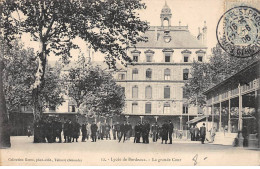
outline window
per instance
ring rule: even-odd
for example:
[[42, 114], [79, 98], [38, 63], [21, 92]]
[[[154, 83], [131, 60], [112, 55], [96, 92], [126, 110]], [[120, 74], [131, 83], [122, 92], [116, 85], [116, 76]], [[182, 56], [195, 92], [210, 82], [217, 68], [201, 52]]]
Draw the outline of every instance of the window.
[[147, 86], [145, 89], [145, 98], [147, 99], [151, 99], [152, 97], [152, 87], [151, 86]]
[[76, 112], [76, 109], [75, 105], [69, 105], [69, 112]]
[[138, 55], [134, 55], [133, 58], [133, 62], [138, 62]]
[[170, 62], [170, 56], [171, 58], [170, 54], [165, 54], [165, 62]]
[[171, 87], [168, 86], [164, 87], [164, 98], [170, 98], [170, 88]]
[[146, 72], [146, 78], [147, 80], [151, 80], [152, 78], [152, 70], [151, 69], [147, 69]]
[[132, 78], [133, 80], [137, 80], [138, 78], [138, 69], [133, 69], [132, 74]]
[[170, 80], [170, 68], [169, 70], [168, 68], [164, 70], [164, 80]]
[[185, 104], [183, 106], [183, 114], [188, 114], [188, 106], [189, 105]]
[[167, 101], [167, 103], [164, 103], [163, 112], [165, 114], [170, 114], [170, 105]]
[[145, 104], [145, 113], [147, 114], [151, 114], [151, 103], [149, 102]]
[[188, 80], [189, 73], [189, 69], [184, 69], [183, 72], [183, 80]]
[[152, 56], [149, 54], [147, 54], [146, 57], [146, 62], [152, 62]]
[[138, 103], [132, 103], [132, 112], [133, 114], [137, 114], [138, 112]]
[[189, 62], [189, 57], [188, 56], [184, 56], [184, 62]]
[[203, 62], [203, 56], [198, 56], [198, 62]]
[[132, 98], [138, 98], [138, 87], [136, 86], [135, 85], [132, 89]]
[[125, 74], [119, 74], [119, 75], [118, 79], [121, 80], [125, 80]]

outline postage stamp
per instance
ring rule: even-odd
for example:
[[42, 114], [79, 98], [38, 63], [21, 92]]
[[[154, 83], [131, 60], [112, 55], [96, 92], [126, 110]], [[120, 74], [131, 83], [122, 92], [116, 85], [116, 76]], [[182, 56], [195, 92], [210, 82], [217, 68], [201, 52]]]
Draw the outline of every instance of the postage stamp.
[[247, 6], [239, 6], [230, 9], [222, 15], [217, 25], [216, 34], [218, 42], [223, 49], [228, 53], [233, 56], [241, 58], [250, 57], [258, 53], [260, 49], [260, 14], [258, 10], [254, 8]]

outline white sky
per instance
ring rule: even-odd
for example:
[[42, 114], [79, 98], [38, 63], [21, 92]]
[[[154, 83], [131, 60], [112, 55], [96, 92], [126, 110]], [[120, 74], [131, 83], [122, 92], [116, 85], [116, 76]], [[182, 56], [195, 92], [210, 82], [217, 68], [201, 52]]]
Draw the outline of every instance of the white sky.
[[[198, 27], [202, 28], [205, 20], [208, 29], [207, 36], [208, 48], [209, 54], [211, 48], [217, 44], [216, 33], [216, 28], [218, 21], [224, 12], [224, 0], [167, 0], [167, 4], [171, 9], [172, 13], [171, 26], [178, 26], [181, 20], [181, 25], [186, 26], [187, 24], [192, 35], [197, 36], [198, 34]], [[150, 26], [160, 26], [161, 24], [160, 16], [161, 10], [165, 4], [165, 0], [142, 0], [147, 6], [146, 10], [139, 11], [141, 19], [146, 20], [150, 23]], [[86, 51], [86, 46], [83, 40], [77, 40], [78, 44], [81, 48], [82, 51]], [[37, 44], [29, 43], [28, 40], [28, 36], [26, 36], [21, 40], [26, 41], [26, 45], [37, 48]], [[103, 57], [100, 54], [96, 53], [95, 58], [96, 61], [102, 61]], [[48, 60], [57, 60], [57, 57], [50, 56]], [[78, 55], [78, 52], [74, 50], [73, 54], [76, 59]]]

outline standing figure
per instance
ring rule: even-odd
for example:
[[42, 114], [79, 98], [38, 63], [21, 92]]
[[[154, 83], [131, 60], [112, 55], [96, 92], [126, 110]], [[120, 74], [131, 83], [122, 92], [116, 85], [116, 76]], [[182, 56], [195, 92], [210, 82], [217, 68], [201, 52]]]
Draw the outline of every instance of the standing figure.
[[80, 124], [78, 122], [74, 122], [76, 123], [73, 123], [73, 139], [72, 141], [73, 143], [75, 138], [77, 143], [78, 141], [80, 130]]
[[100, 135], [100, 139], [103, 140], [104, 139], [105, 131], [105, 125], [102, 121], [100, 124], [100, 133], [99, 131]]
[[87, 142], [85, 141], [87, 133], [86, 125], [84, 122], [81, 127], [82, 137], [82, 142]]
[[124, 137], [123, 140], [124, 143], [126, 139], [127, 129], [127, 125], [125, 120], [124, 122], [121, 126], [120, 124], [120, 132], [119, 143], [121, 141], [122, 137]]
[[31, 126], [29, 125], [27, 128], [27, 135], [29, 138], [32, 134]]
[[94, 121], [93, 121], [91, 125], [91, 132], [92, 142], [96, 142], [97, 134], [96, 136], [97, 132], [98, 126], [96, 125]]
[[64, 139], [64, 143], [68, 142], [68, 129], [69, 121], [66, 119], [64, 119], [65, 123], [64, 121], [63, 129]]
[[86, 127], [87, 132], [86, 135], [87, 141], [89, 138], [90, 136], [91, 138], [91, 124], [87, 122]]
[[201, 142], [203, 145], [205, 140], [206, 134], [206, 129], [205, 124], [204, 122], [202, 127], [200, 127], [200, 132]]
[[150, 125], [148, 121], [146, 121], [144, 127], [144, 135], [145, 133], [144, 138], [144, 143], [149, 144], [149, 137], [150, 129]]
[[68, 134], [67, 138], [68, 136], [68, 141], [66, 142], [71, 143], [73, 135], [73, 124], [71, 120], [72, 119], [69, 119], [68, 124], [68, 132], [67, 130]]
[[211, 138], [211, 142], [214, 142], [215, 137], [216, 133], [216, 128], [214, 126], [212, 129], [211, 127], [210, 134]]
[[134, 131], [135, 129], [135, 134], [134, 143], [140, 143], [141, 130], [140, 125], [141, 125], [140, 122], [135, 126]]
[[199, 141], [199, 129], [196, 124], [194, 131], [195, 129], [194, 133], [195, 141]]
[[56, 143], [56, 138], [60, 139], [59, 140], [59, 143], [63, 142], [62, 141], [61, 136], [62, 128], [62, 124], [60, 120], [61, 119], [57, 119], [56, 117], [55, 122], [54, 127], [55, 125], [54, 129], [55, 127], [55, 136], [54, 140]]
[[168, 129], [169, 138], [170, 142], [169, 144], [172, 144], [172, 136], [174, 127], [172, 122], [170, 121], [172, 120], [169, 120]]
[[161, 134], [162, 138], [162, 143], [161, 141], [162, 145], [164, 140], [166, 145], [167, 144], [168, 138], [168, 131], [169, 127], [167, 123], [167, 121], [165, 121], [165, 122], [162, 126], [162, 130]]
[[131, 139], [130, 138], [130, 136], [132, 129], [132, 127], [129, 121], [127, 123], [127, 140]]
[[111, 140], [110, 132], [111, 126], [107, 123], [105, 123], [105, 133], [106, 141], [109, 137], [109, 140]]
[[195, 130], [193, 125], [191, 125], [190, 132], [191, 137], [191, 141], [195, 141], [195, 138], [194, 140], [195, 136]]
[[116, 126], [116, 134], [118, 140], [120, 137], [120, 126], [119, 122], [117, 122], [115, 128]]

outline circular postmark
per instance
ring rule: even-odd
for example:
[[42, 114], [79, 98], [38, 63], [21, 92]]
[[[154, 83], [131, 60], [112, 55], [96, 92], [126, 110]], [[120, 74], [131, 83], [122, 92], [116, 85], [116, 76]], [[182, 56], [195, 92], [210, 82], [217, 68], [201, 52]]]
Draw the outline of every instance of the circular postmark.
[[243, 58], [252, 56], [256, 54], [260, 51], [260, 14], [258, 10], [254, 8], [246, 6], [239, 6], [230, 9], [222, 15], [217, 25], [216, 34], [218, 42], [223, 49], [232, 56]]

